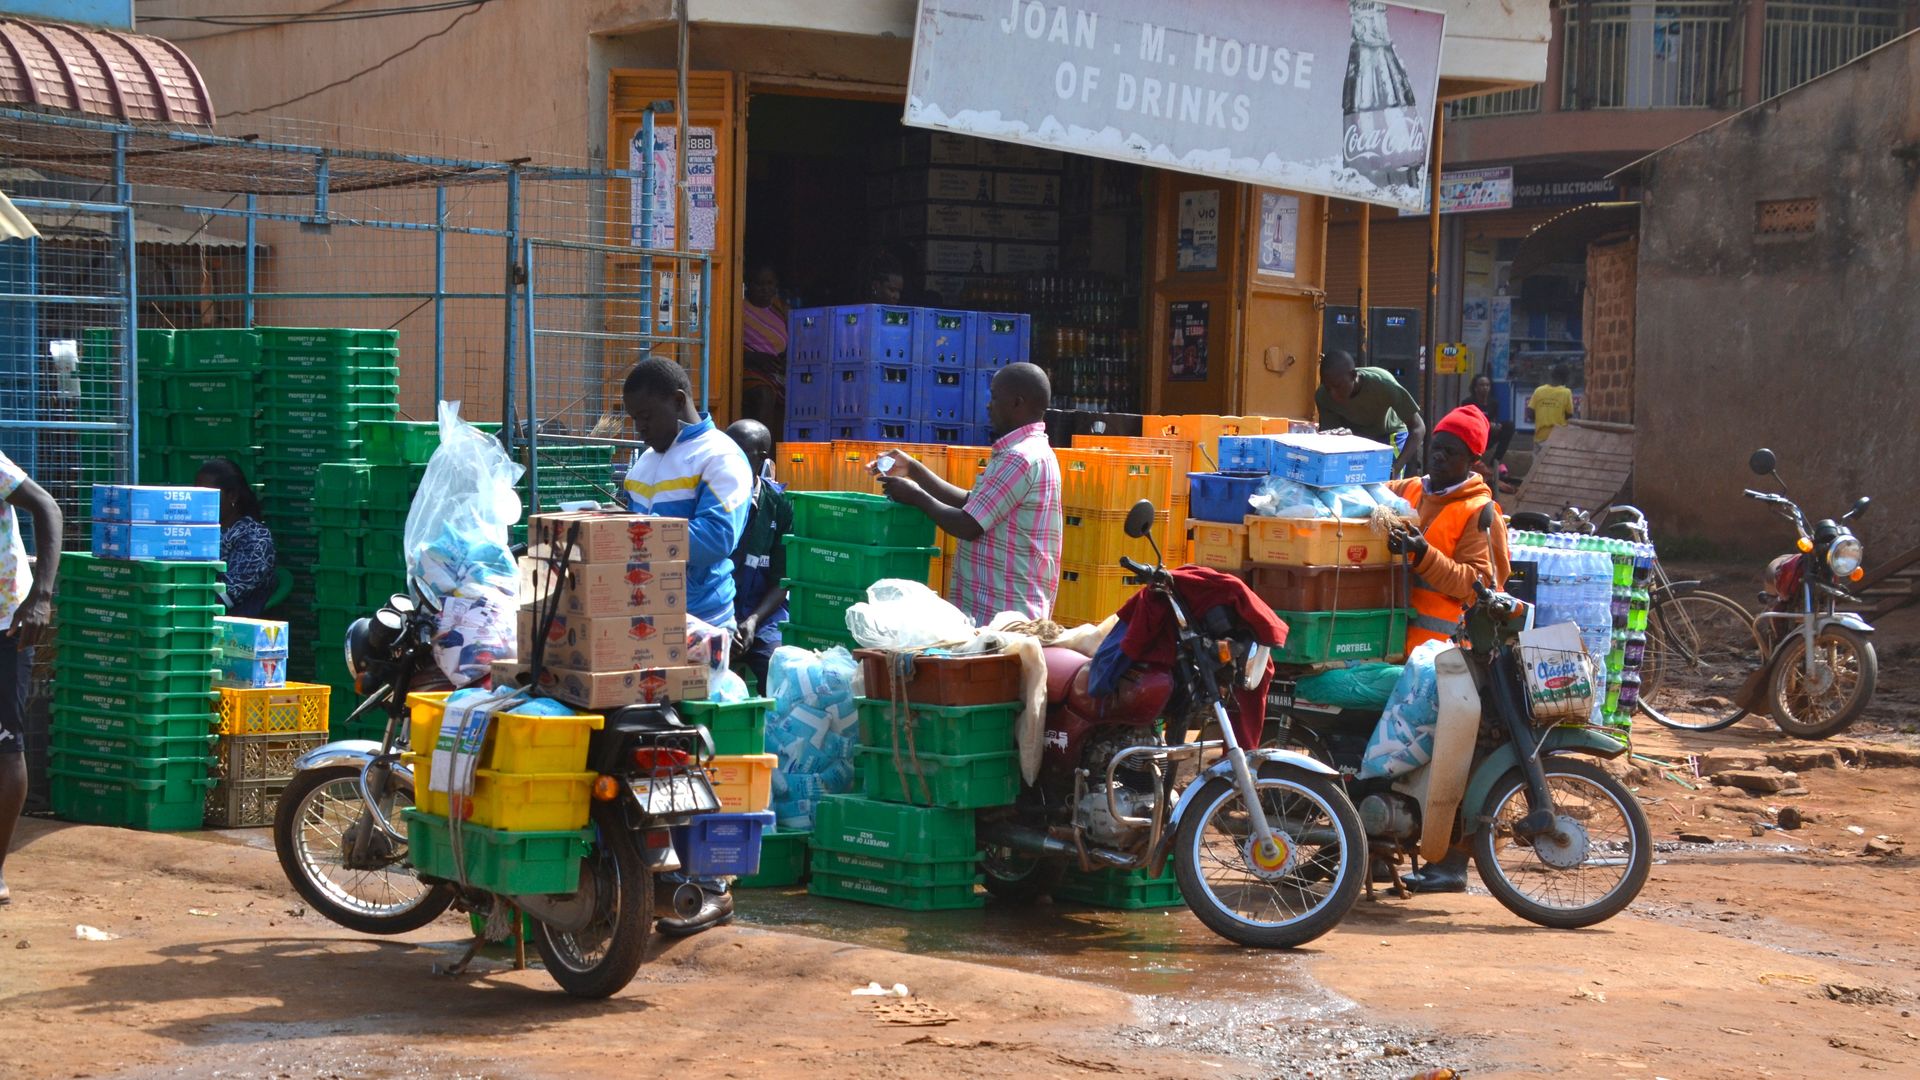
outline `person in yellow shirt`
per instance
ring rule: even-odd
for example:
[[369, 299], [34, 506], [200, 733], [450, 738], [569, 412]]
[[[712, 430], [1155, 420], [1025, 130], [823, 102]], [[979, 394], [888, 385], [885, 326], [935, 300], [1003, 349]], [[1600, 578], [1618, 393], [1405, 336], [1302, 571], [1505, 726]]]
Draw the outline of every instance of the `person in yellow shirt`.
[[1573, 395], [1569, 385], [1569, 368], [1564, 364], [1557, 364], [1550, 372], [1552, 382], [1536, 387], [1529, 398], [1528, 409], [1535, 423], [1534, 443], [1538, 445], [1546, 443], [1557, 428], [1564, 426], [1574, 413]]

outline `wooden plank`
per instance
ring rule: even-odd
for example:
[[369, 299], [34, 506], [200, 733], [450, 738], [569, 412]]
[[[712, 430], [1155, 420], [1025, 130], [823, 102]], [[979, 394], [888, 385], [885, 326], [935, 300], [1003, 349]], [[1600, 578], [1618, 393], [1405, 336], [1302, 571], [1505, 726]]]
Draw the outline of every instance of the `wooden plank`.
[[1606, 505], [1623, 489], [1632, 471], [1632, 427], [1625, 425], [1580, 423], [1559, 430], [1538, 455], [1517, 496], [1517, 509], [1556, 514], [1571, 505], [1595, 511]]

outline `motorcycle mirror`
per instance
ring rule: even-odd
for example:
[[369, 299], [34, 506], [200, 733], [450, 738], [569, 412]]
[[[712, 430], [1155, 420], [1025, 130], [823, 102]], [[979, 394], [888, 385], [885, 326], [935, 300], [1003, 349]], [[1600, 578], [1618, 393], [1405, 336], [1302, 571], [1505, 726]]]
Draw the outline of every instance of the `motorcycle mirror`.
[[1134, 504], [1124, 521], [1124, 531], [1127, 536], [1136, 540], [1148, 536], [1153, 526], [1157, 514], [1151, 500], [1142, 499]]
[[1749, 467], [1756, 475], [1765, 476], [1773, 475], [1777, 467], [1777, 460], [1775, 455], [1770, 449], [1762, 448], [1755, 451], [1749, 459]]
[[1870, 508], [1871, 498], [1864, 496], [1857, 499], [1849, 511], [1844, 515], [1842, 520], [1851, 520], [1861, 517]]

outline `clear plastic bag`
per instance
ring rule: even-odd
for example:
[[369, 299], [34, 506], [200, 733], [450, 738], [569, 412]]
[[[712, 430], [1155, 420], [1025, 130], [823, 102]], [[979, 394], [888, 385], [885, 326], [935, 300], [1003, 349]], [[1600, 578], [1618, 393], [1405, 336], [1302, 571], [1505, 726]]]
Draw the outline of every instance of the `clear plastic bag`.
[[521, 517], [522, 507], [515, 485], [525, 469], [512, 461], [496, 439], [458, 418], [459, 403], [439, 403], [440, 444], [430, 460], [410, 508], [404, 535], [408, 572], [426, 596], [441, 608], [434, 646], [439, 667], [456, 686], [465, 686], [490, 675], [493, 660], [516, 656], [517, 569], [510, 552], [509, 529]]
[[1345, 519], [1365, 519], [1371, 516], [1379, 504], [1364, 486], [1356, 485], [1343, 485], [1323, 490], [1322, 495], [1334, 517]]
[[1365, 751], [1359, 776], [1364, 779], [1405, 775], [1428, 763], [1431, 758], [1438, 708], [1436, 656], [1452, 645], [1444, 641], [1429, 641], [1417, 646], [1410, 654]]
[[1395, 493], [1386, 484], [1371, 484], [1365, 486], [1366, 492], [1380, 505], [1386, 507], [1397, 516], [1403, 518], [1412, 518], [1417, 517], [1410, 503]]
[[968, 617], [922, 582], [899, 579], [885, 579], [868, 588], [867, 601], [853, 605], [847, 612], [847, 628], [858, 643], [868, 648], [911, 649], [972, 638], [976, 630]]
[[1249, 506], [1256, 515], [1289, 518], [1325, 518], [1333, 514], [1316, 490], [1291, 480], [1275, 476], [1270, 476], [1262, 480], [1255, 494], [1249, 498]]
[[820, 796], [850, 792], [854, 782], [853, 760], [857, 737], [859, 666], [844, 647], [816, 653], [794, 647], [781, 647], [775, 651], [769, 665], [768, 695], [775, 700], [766, 732], [766, 746], [779, 757], [773, 781], [773, 810], [781, 828], [810, 829], [814, 806]]

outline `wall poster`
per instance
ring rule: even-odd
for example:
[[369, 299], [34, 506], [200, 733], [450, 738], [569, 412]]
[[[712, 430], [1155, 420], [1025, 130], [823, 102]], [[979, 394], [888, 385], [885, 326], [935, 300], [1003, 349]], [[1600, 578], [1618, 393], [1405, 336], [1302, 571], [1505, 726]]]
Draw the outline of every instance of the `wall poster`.
[[1205, 301], [1170, 302], [1168, 322], [1170, 332], [1169, 377], [1175, 381], [1205, 381], [1208, 374], [1208, 336], [1210, 316], [1210, 303]]
[[1261, 197], [1257, 266], [1260, 273], [1288, 277], [1296, 275], [1299, 207], [1299, 196], [1270, 192], [1264, 192]]
[[1177, 249], [1177, 270], [1182, 271], [1210, 271], [1218, 269], [1219, 210], [1220, 192], [1216, 189], [1181, 192]]

